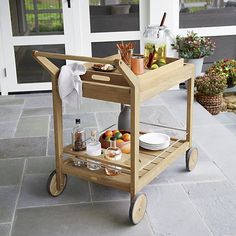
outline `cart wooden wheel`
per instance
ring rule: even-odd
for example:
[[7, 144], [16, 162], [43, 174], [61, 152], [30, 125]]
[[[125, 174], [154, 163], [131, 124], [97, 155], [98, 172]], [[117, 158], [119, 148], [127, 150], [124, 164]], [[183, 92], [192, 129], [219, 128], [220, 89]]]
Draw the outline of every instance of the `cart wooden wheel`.
[[51, 196], [56, 197], [60, 195], [64, 190], [66, 186], [67, 182], [67, 175], [65, 174], [63, 174], [64, 180], [60, 190], [58, 190], [56, 184], [57, 186], [56, 181], [56, 170], [54, 170], [49, 176], [49, 177], [47, 181], [47, 191]]
[[191, 149], [187, 150], [186, 155], [186, 167], [187, 171], [192, 171], [196, 166], [198, 159], [198, 149], [196, 148], [189, 148]]
[[146, 194], [142, 193], [138, 193], [131, 201], [131, 203], [129, 211], [129, 218], [132, 224], [136, 225], [137, 224], [142, 220], [145, 214], [146, 209], [147, 205], [147, 199]]

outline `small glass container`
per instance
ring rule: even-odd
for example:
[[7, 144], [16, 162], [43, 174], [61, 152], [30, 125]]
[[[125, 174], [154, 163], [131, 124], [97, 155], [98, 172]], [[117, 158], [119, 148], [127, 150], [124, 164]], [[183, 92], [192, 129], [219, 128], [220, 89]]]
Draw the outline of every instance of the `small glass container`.
[[[121, 160], [122, 156], [122, 153], [120, 148], [118, 147], [116, 147], [116, 138], [114, 137], [113, 136], [110, 140], [110, 147], [105, 150], [105, 158], [109, 160], [116, 161]], [[111, 176], [115, 176], [120, 174], [122, 169], [121, 167], [116, 166], [112, 165], [108, 165], [105, 169], [105, 171], [106, 175]]]
[[[97, 136], [97, 132], [98, 131], [94, 130], [92, 131], [91, 132], [91, 136], [90, 141], [87, 142], [86, 149], [86, 154], [90, 156], [100, 156], [101, 154], [101, 144], [98, 140]], [[88, 158], [87, 163], [87, 168], [90, 170], [97, 170], [101, 168], [101, 163], [93, 160], [89, 160]]]

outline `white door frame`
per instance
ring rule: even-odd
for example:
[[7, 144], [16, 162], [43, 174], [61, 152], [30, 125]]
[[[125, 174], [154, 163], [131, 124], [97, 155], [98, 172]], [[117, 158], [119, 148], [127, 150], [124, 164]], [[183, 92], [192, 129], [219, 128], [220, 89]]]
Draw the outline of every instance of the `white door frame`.
[[[18, 84], [17, 81], [15, 58], [14, 46], [44, 45], [48, 45], [65, 44], [65, 35], [57, 35], [23, 36], [12, 36], [12, 29], [10, 12], [9, 1], [7, 0], [5, 1], [0, 1], [0, 33], [2, 36], [2, 46], [4, 50], [2, 51], [5, 64], [4, 65], [6, 69], [7, 75], [5, 79], [1, 79], [1, 89], [2, 95], [6, 95], [10, 92], [33, 91], [51, 90], [51, 82], [31, 83], [26, 83]], [[72, 8], [67, 9], [68, 7], [66, 1], [62, 0], [63, 10], [64, 29], [66, 29], [69, 34], [73, 33], [73, 30], [67, 30], [66, 28], [69, 24]], [[73, 39], [73, 35], [70, 35], [66, 37]], [[1, 61], [0, 62], [0, 68], [2, 68]], [[4, 21], [4, 26], [2, 25]], [[67, 49], [65, 45], [65, 50]]]

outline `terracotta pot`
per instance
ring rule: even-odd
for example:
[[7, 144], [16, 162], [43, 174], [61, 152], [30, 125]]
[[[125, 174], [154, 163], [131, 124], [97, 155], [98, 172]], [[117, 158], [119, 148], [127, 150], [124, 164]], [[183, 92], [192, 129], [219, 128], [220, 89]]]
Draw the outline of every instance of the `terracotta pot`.
[[222, 106], [223, 98], [222, 94], [214, 95], [208, 95], [200, 94], [196, 94], [196, 100], [209, 112], [213, 115], [217, 115], [221, 110]]

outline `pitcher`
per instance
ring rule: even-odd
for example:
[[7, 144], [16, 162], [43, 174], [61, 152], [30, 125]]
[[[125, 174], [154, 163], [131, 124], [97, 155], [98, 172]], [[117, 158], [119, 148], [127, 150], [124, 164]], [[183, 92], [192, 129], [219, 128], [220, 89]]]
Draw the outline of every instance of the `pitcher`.
[[164, 26], [152, 25], [150, 25], [146, 27], [144, 34], [144, 47], [145, 67], [148, 69], [155, 69], [166, 64], [166, 44], [167, 44], [166, 40], [166, 36], [170, 37], [172, 40], [176, 40], [174, 36], [170, 30]]

